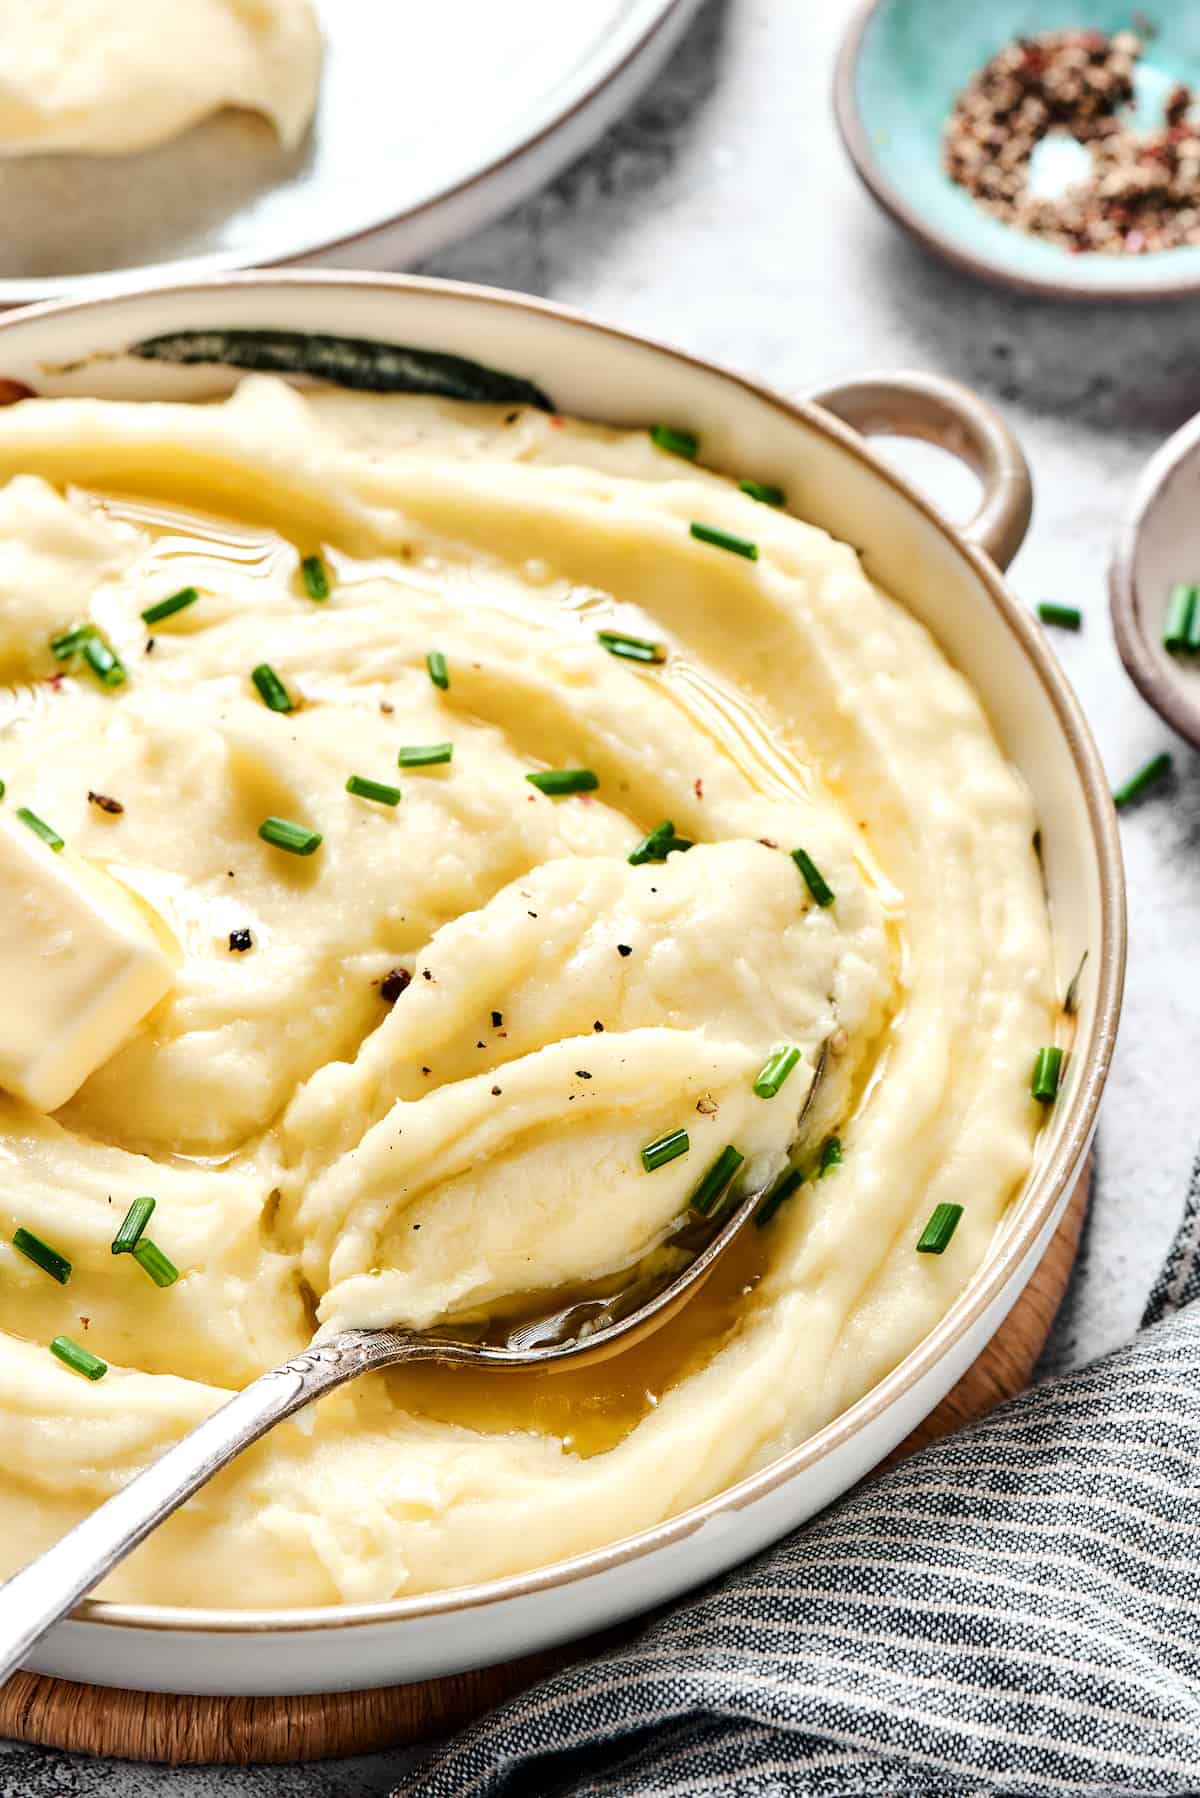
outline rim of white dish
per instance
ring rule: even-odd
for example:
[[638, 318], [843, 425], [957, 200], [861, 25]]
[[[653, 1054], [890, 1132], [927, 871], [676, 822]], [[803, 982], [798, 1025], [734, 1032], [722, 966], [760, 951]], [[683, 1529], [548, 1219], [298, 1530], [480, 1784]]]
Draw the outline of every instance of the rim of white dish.
[[852, 455], [921, 514], [979, 578], [1038, 679], [1058, 718], [1084, 798], [1100, 875], [1100, 916], [1095, 1013], [1066, 1127], [1052, 1153], [1016, 1201], [1017, 1221], [941, 1320], [896, 1368], [839, 1417], [781, 1457], [722, 1491], [651, 1528], [546, 1567], [447, 1590], [369, 1603], [242, 1611], [87, 1600], [72, 1613], [71, 1622], [135, 1629], [235, 1635], [343, 1629], [395, 1624], [497, 1604], [570, 1585], [654, 1553], [695, 1533], [715, 1518], [753, 1504], [830, 1455], [889, 1409], [961, 1342], [1000, 1294], [1053, 1216], [1087, 1151], [1112, 1055], [1120, 1012], [1125, 963], [1125, 889], [1117, 819], [1103, 765], [1078, 700], [1031, 615], [1008, 591], [1000, 571], [856, 433], [818, 405], [789, 398], [719, 364], [549, 301], [491, 288], [405, 275], [306, 270], [244, 273], [74, 301], [51, 302], [0, 318], [0, 362], [5, 337], [42, 321], [82, 312], [102, 313], [166, 294], [210, 295], [250, 288], [290, 296], [297, 291], [362, 289], [419, 295], [454, 305], [500, 306], [572, 326], [584, 333], [638, 346], [770, 407], [792, 423], [818, 431]]
[[247, 247], [244, 251], [225, 250], [79, 275], [0, 278], [0, 308], [90, 301], [143, 291], [149, 286], [168, 286], [219, 277], [248, 268], [273, 269], [344, 251], [351, 258], [355, 247], [404, 225], [420, 221], [497, 178], [565, 129], [628, 71], [672, 21], [695, 8], [699, 0], [634, 0], [630, 14], [611, 29], [608, 39], [581, 62], [573, 77], [529, 111], [515, 138], [468, 175], [450, 180], [416, 203], [378, 217], [349, 231]]

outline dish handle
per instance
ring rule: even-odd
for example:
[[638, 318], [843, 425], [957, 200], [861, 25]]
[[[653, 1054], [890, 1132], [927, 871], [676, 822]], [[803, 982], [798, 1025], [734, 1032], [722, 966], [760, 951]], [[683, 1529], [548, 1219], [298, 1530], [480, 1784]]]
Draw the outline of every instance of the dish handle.
[[979, 509], [957, 533], [986, 554], [1002, 569], [1009, 565], [1023, 542], [1032, 515], [1032, 483], [1027, 460], [1015, 436], [995, 409], [966, 386], [945, 377], [917, 371], [904, 371], [894, 374], [871, 375], [824, 388], [806, 397], [865, 437], [888, 435], [922, 439], [939, 445], [966, 463], [976, 474], [983, 488]]

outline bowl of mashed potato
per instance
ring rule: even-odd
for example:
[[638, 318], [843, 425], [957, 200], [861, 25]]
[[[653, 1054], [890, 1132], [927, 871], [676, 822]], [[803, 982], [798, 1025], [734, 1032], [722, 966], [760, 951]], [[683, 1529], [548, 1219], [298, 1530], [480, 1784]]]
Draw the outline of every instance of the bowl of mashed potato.
[[[0, 872], [12, 926], [1, 954], [11, 1017], [0, 1040], [0, 1446], [0, 1575], [23, 1564], [261, 1370], [347, 1323], [468, 1331], [531, 1295], [620, 1289], [711, 1187], [764, 1194], [759, 1218], [696, 1301], [651, 1340], [598, 1366], [536, 1377], [404, 1368], [362, 1381], [274, 1432], [154, 1535], [37, 1654], [39, 1671], [160, 1691], [289, 1693], [425, 1678], [540, 1648], [659, 1602], [777, 1539], [867, 1472], [940, 1400], [1001, 1323], [1053, 1234], [1089, 1144], [1118, 1016], [1125, 940], [1120, 856], [1106, 783], [1084, 719], [1039, 630], [999, 577], [1029, 518], [1025, 465], [999, 420], [952, 384], [915, 376], [859, 382], [800, 404], [718, 368], [533, 300], [417, 279], [262, 275], [34, 310], [0, 322]], [[983, 475], [976, 521], [957, 531], [879, 460], [856, 428], [956, 432]], [[137, 1201], [138, 1251], [112, 1252]]]

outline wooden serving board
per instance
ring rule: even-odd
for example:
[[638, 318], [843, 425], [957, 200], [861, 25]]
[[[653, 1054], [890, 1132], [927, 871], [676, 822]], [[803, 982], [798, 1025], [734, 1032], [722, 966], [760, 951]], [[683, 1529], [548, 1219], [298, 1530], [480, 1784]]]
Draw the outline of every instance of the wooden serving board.
[[[136, 1693], [18, 1673], [0, 1691], [0, 1736], [71, 1750], [154, 1762], [214, 1764], [303, 1761], [371, 1752], [453, 1730], [574, 1659], [585, 1657], [635, 1627], [627, 1624], [618, 1630], [521, 1660], [424, 1683], [358, 1692], [288, 1698], [216, 1698]], [[928, 1419], [894, 1452], [897, 1459], [982, 1416], [1027, 1386], [1067, 1287], [1087, 1207], [1091, 1167], [1087, 1167], [1043, 1261], [992, 1342]]]

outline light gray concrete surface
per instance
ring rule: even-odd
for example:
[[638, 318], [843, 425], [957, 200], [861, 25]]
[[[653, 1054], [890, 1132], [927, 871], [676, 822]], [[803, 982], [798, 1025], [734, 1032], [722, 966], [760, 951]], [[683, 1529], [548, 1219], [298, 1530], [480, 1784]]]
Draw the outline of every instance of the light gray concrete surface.
[[[1088, 1358], [1132, 1332], [1177, 1220], [1196, 1143], [1200, 1012], [1200, 760], [1174, 739], [1126, 681], [1111, 640], [1104, 580], [1111, 532], [1140, 465], [1160, 440], [1200, 406], [1200, 306], [1058, 306], [994, 292], [931, 262], [878, 213], [858, 184], [838, 143], [828, 99], [833, 51], [849, 8], [846, 0], [709, 0], [672, 62], [636, 110], [579, 164], [522, 209], [438, 260], [434, 273], [543, 294], [753, 373], [791, 394], [867, 368], [931, 367], [970, 383], [1003, 408], [1030, 455], [1038, 496], [1032, 535], [1011, 571], [1016, 590], [1031, 603], [1048, 596], [1083, 607], [1087, 625], [1079, 639], [1056, 633], [1053, 644], [1088, 711], [1114, 782], [1164, 746], [1176, 754], [1175, 785], [1122, 822], [1131, 903], [1130, 966], [1124, 1022], [1100, 1132], [1098, 1182], [1081, 1268], [1050, 1354], [1055, 1367]], [[118, 1766], [0, 1744], [0, 1795], [26, 1798], [374, 1798], [387, 1790], [398, 1761], [382, 1757], [302, 1769], [172, 1770]]]

